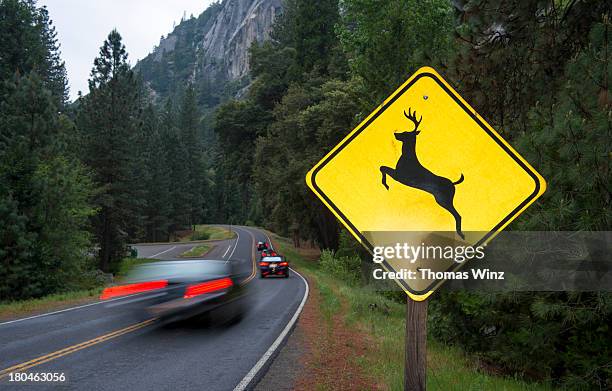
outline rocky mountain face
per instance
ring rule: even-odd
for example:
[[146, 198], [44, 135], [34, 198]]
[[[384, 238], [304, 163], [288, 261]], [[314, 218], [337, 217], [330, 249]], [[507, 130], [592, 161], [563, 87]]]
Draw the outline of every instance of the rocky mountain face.
[[200, 104], [205, 107], [213, 107], [222, 101], [232, 96], [248, 83], [249, 59], [249, 48], [254, 41], [260, 42], [270, 38], [270, 32], [274, 19], [282, 11], [281, 0], [224, 0], [213, 4], [199, 16], [185, 19], [166, 37], [162, 37], [159, 44], [150, 55], [139, 61], [135, 68], [142, 76], [157, 98], [162, 98], [176, 94], [188, 81], [194, 83], [198, 92]]

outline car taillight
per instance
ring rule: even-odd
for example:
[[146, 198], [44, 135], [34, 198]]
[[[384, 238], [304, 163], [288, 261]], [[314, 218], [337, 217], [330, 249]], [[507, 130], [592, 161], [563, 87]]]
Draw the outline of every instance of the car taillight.
[[104, 289], [99, 299], [105, 300], [115, 297], [123, 296], [155, 290], [165, 288], [168, 284], [167, 280], [160, 280], [158, 281], [153, 281], [117, 286], [110, 287]]
[[209, 281], [202, 283], [188, 286], [185, 291], [184, 298], [191, 298], [196, 296], [221, 290], [229, 288], [234, 284], [231, 279], [226, 277], [221, 279]]
[[277, 256], [277, 253], [276, 252], [272, 252], [271, 256]]
[[280, 264], [278, 265], [283, 266], [288, 266], [288, 262], [280, 262]]
[[268, 266], [269, 264], [269, 262], [260, 262], [259, 265], [262, 266]]

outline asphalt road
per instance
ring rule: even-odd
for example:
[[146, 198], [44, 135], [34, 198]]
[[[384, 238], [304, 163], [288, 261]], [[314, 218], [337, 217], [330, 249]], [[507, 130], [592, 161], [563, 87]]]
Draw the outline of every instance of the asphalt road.
[[[287, 324], [293, 319], [307, 291], [306, 283], [294, 273], [287, 279], [249, 279], [250, 294], [249, 311], [239, 323], [232, 325], [203, 326], [195, 324], [164, 326], [155, 321], [139, 319], [131, 311], [120, 306], [112, 306], [126, 299], [121, 299], [108, 303], [99, 303], [22, 320], [0, 323], [0, 389], [36, 389], [139, 390], [233, 390], [248, 375], [253, 376], [262, 363], [262, 357], [271, 354], [270, 346], [278, 344], [281, 333], [286, 333]], [[265, 233], [252, 228], [231, 226], [239, 236], [233, 240], [219, 241], [206, 258], [219, 259], [248, 260], [242, 264], [250, 268], [258, 258], [254, 249], [255, 242], [266, 240]], [[192, 245], [157, 244], [138, 247], [140, 257], [173, 259]], [[8, 369], [19, 365], [24, 373], [64, 373], [65, 382], [11, 382]]]

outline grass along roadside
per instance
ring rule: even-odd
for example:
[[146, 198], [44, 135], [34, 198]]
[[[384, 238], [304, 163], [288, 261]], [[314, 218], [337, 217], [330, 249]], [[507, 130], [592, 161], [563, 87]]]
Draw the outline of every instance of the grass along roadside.
[[196, 225], [194, 231], [187, 235], [181, 237], [179, 241], [182, 242], [196, 241], [207, 240], [223, 240], [235, 238], [236, 234], [227, 226], [198, 225]]
[[180, 257], [185, 258], [189, 258], [200, 257], [208, 253], [214, 246], [205, 244], [201, 244], [193, 247], [187, 251], [183, 252], [180, 256]]
[[17, 301], [0, 303], [0, 321], [4, 321], [27, 316], [31, 316], [43, 313], [62, 309], [89, 303], [98, 300], [99, 296], [102, 291], [103, 287], [93, 288], [94, 289], [80, 290], [53, 294], [34, 299], [30, 299]]
[[[342, 358], [347, 366], [359, 369], [362, 379], [371, 384], [361, 389], [378, 388], [388, 390], [403, 390], [404, 341], [405, 323], [405, 305], [395, 302], [376, 293], [352, 286], [336, 278], [321, 270], [318, 263], [313, 258], [311, 250], [304, 251], [294, 248], [289, 240], [271, 234], [274, 244], [282, 254], [286, 256], [290, 263], [308, 278], [313, 287], [310, 300], [315, 301], [320, 312], [325, 320], [320, 326], [326, 328], [323, 335], [327, 334], [346, 339], [347, 344], [361, 344], [353, 348], [351, 355]], [[546, 385], [526, 382], [519, 379], [497, 376], [486, 373], [480, 368], [476, 359], [469, 357], [457, 348], [428, 340], [428, 351], [427, 386], [429, 390], [524, 390], [535, 391], [552, 389]], [[334, 338], [328, 339], [322, 338], [316, 343], [330, 346], [312, 346], [314, 352], [306, 370], [315, 370], [319, 376], [312, 378], [306, 389], [318, 390], [341, 389], [336, 386], [337, 374], [320, 371], [331, 361], [327, 354], [335, 354]], [[358, 338], [350, 338], [351, 334]]]

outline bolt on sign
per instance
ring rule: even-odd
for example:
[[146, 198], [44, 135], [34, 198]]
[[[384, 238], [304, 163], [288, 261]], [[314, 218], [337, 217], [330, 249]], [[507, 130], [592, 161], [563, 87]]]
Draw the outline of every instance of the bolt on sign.
[[[414, 246], [448, 245], [483, 246], [520, 214], [544, 192], [546, 185], [544, 179], [432, 68], [423, 67], [413, 75], [310, 170], [305, 179], [309, 187], [359, 241], [372, 253], [378, 246], [391, 246], [395, 243], [409, 243]], [[455, 271], [463, 265], [453, 260], [434, 260], [423, 257], [412, 262], [400, 257], [386, 257], [381, 264], [389, 272], [409, 271], [417, 272], [425, 268], [435, 271]], [[443, 283], [444, 279], [418, 278], [419, 272], [416, 278], [395, 279], [413, 300], [424, 300]]]

